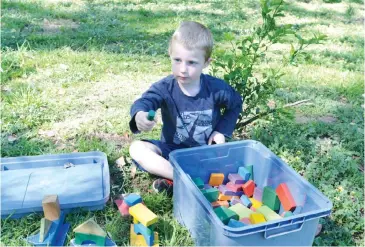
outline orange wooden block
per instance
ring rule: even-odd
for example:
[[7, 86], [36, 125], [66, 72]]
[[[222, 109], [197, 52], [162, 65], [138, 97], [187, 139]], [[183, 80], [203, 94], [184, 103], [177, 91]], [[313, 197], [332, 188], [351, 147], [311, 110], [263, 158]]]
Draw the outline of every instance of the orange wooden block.
[[226, 201], [214, 201], [216, 202], [212, 202], [211, 204], [213, 208], [220, 207], [218, 206], [223, 206], [227, 208], [229, 207], [229, 203]]
[[212, 186], [218, 186], [222, 184], [224, 180], [224, 174], [222, 173], [212, 173], [210, 177], [209, 184]]
[[250, 180], [248, 181], [243, 185], [242, 186], [244, 194], [248, 197], [252, 197], [254, 192], [255, 186], [255, 184], [253, 180]]
[[296, 207], [296, 204], [294, 199], [286, 183], [282, 183], [276, 188], [276, 192], [278, 196], [280, 201], [282, 204], [285, 211], [294, 211]]
[[225, 195], [220, 193], [218, 197], [219, 202], [220, 201], [225, 201], [233, 199], [232, 198], [232, 196]]

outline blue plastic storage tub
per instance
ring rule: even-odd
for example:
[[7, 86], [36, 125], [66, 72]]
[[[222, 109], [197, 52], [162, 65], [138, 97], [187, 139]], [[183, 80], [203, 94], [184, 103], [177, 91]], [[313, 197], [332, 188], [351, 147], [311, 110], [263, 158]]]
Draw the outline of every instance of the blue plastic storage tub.
[[101, 152], [86, 152], [84, 153], [78, 153], [51, 155], [29, 156], [6, 158], [1, 158], [1, 218], [8, 217], [17, 218], [33, 212], [42, 212], [42, 200], [45, 195], [53, 194], [57, 194], [58, 196], [61, 209], [67, 212], [77, 208], [84, 208], [88, 210], [95, 210], [102, 209], [109, 198], [110, 192], [110, 179], [108, 162], [105, 154]]
[[[281, 246], [285, 245], [298, 246], [308, 246], [312, 245], [319, 219], [330, 214], [332, 207], [331, 201], [262, 144], [256, 141], [247, 140], [217, 145], [177, 150], [170, 153], [170, 161], [174, 167], [174, 195], [173, 199], [174, 207], [174, 215], [180, 223], [188, 228], [197, 246]], [[191, 179], [199, 176], [207, 184], [211, 173], [216, 172], [223, 172], [225, 176], [225, 184], [229, 173], [237, 173], [239, 166], [253, 165], [255, 183], [260, 189], [267, 185], [276, 188], [280, 183], [285, 182], [296, 192], [294, 196], [296, 201], [301, 199], [301, 212], [289, 217], [263, 223], [236, 228], [228, 227], [221, 222], [214, 212], [212, 207]]]

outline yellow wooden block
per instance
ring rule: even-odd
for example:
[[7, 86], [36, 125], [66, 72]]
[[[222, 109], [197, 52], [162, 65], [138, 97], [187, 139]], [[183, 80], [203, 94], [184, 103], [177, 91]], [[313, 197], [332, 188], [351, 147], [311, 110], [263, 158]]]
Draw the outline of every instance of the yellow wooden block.
[[252, 210], [252, 206], [254, 209], [257, 209], [261, 207], [262, 205], [263, 204], [259, 201], [253, 198], [249, 198], [249, 200], [250, 200], [252, 204], [251, 208]]
[[256, 224], [266, 222], [264, 215], [263, 215], [260, 213], [252, 213], [250, 216], [250, 220], [252, 224]]
[[139, 203], [129, 208], [129, 211], [130, 215], [134, 217], [134, 219], [141, 223], [145, 226], [147, 227], [157, 222], [158, 220], [158, 218], [156, 214], [155, 214], [149, 209], [144, 205], [141, 203]]
[[[147, 246], [147, 244], [143, 235], [137, 235], [134, 231], [134, 226], [135, 225], [131, 224], [130, 231], [130, 246]], [[152, 246], [159, 246], [158, 232], [154, 232], [154, 245]]]
[[133, 218], [133, 224], [138, 224], [139, 223], [137, 219], [135, 218]]
[[42, 201], [42, 205], [44, 213], [45, 218], [48, 220], [53, 221], [59, 219], [61, 213], [60, 208], [58, 197], [57, 195], [45, 195]]
[[220, 193], [218, 197], [219, 202], [220, 201], [225, 201], [233, 199], [232, 198], [232, 196], [225, 195]]
[[212, 173], [210, 177], [209, 184], [212, 186], [218, 186], [222, 184], [224, 180], [224, 174], [222, 173]]

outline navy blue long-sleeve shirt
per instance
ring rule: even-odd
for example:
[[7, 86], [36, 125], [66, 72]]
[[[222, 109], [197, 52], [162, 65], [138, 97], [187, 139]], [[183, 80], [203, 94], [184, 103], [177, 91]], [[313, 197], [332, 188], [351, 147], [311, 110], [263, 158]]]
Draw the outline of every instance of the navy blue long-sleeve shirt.
[[[185, 147], [190, 147], [203, 145], [207, 144], [209, 137], [213, 131], [217, 131], [228, 137], [231, 137], [238, 117], [242, 109], [242, 98], [232, 87], [222, 80], [202, 73], [201, 78], [201, 88], [198, 94], [193, 97], [185, 95], [182, 91], [173, 75], [168, 76], [155, 83], [137, 100], [133, 104], [130, 111], [131, 117], [130, 128], [133, 133], [139, 133], [136, 125], [135, 118], [136, 113], [140, 111], [147, 112], [161, 108], [161, 112], [163, 124], [161, 135], [161, 141], [170, 144], [176, 144]], [[223, 115], [220, 113], [223, 108]]]

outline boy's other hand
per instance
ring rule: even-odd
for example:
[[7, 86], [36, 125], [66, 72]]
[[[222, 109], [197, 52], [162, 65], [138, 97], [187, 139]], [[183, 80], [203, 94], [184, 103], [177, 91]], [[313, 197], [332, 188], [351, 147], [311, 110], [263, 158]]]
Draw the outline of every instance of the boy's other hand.
[[148, 112], [139, 111], [136, 115], [135, 118], [136, 124], [139, 131], [146, 131], [146, 132], [151, 130], [154, 126], [156, 122], [153, 120], [154, 121], [150, 121], [146, 118], [148, 117]]
[[210, 135], [210, 137], [208, 141], [208, 145], [211, 145], [214, 141], [216, 144], [220, 144], [225, 143], [225, 136], [219, 132], [215, 131]]

